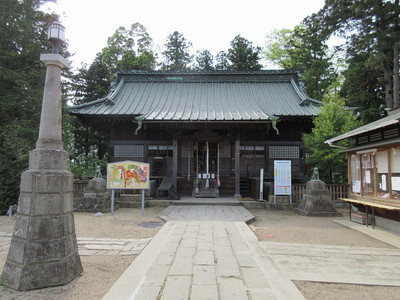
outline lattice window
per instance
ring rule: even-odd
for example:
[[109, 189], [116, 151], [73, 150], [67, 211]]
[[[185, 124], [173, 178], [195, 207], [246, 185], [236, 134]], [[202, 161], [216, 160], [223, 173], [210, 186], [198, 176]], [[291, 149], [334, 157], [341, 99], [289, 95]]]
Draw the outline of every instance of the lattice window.
[[219, 145], [219, 157], [222, 158], [231, 158], [231, 146], [230, 142], [220, 142]]
[[299, 159], [300, 157], [300, 148], [297, 146], [269, 146], [269, 158], [278, 159]]
[[193, 157], [193, 143], [189, 142], [182, 142], [181, 145], [181, 157], [187, 158], [188, 157]]
[[114, 148], [114, 157], [126, 157], [126, 158], [130, 157], [143, 158], [144, 156], [144, 146], [142, 145], [115, 145]]

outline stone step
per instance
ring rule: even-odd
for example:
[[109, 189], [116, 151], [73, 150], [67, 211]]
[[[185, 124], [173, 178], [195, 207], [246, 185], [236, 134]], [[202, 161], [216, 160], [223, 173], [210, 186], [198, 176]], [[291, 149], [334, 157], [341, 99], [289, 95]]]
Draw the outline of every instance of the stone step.
[[218, 189], [212, 188], [208, 188], [210, 189], [200, 189], [199, 193], [195, 194], [195, 197], [198, 198], [215, 198], [219, 196], [219, 192]]

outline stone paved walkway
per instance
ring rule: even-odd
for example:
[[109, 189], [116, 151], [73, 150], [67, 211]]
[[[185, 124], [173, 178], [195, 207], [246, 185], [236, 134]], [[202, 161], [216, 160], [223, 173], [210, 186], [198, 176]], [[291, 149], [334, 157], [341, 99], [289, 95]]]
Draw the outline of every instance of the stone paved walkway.
[[250, 213], [247, 209], [242, 206], [216, 205], [171, 205], [160, 213], [159, 217], [166, 221], [211, 221], [244, 222], [249, 223], [255, 219], [254, 215]]
[[286, 275], [293, 280], [345, 283], [375, 285], [400, 286], [400, 249], [379, 248], [367, 247], [353, 247], [322, 245], [317, 245], [290, 243], [266, 242], [260, 242], [264, 250]]
[[[133, 239], [120, 239], [98, 238], [77, 238], [79, 254], [82, 256], [99, 255], [139, 255], [151, 240], [151, 238]], [[8, 233], [0, 232], [0, 253], [7, 254], [9, 247], [11, 239], [12, 234]]]
[[82, 256], [93, 255], [139, 255], [151, 240], [151, 238], [133, 239], [125, 239], [85, 238], [77, 238], [79, 254]]
[[205, 221], [179, 222], [171, 221], [164, 226], [107, 293], [103, 299], [158, 299], [166, 300], [187, 299], [225, 299], [229, 300], [258, 299], [305, 299], [292, 282], [277, 266], [263, 250], [255, 235], [244, 222], [227, 222]]
[[[305, 299], [290, 280], [300, 280], [400, 286], [400, 236], [375, 228], [375, 229], [344, 220], [336, 221], [343, 225], [371, 236], [396, 247], [392, 249], [387, 248], [353, 247], [267, 242], [259, 242], [255, 235], [245, 223], [254, 216], [241, 206], [171, 206], [162, 212], [161, 216], [168, 221], [153, 239], [112, 239], [78, 238], [79, 255], [139, 255], [102, 299], [174, 299], [233, 299], [237, 300], [256, 299]], [[0, 252], [7, 252], [12, 234], [0, 232]]]

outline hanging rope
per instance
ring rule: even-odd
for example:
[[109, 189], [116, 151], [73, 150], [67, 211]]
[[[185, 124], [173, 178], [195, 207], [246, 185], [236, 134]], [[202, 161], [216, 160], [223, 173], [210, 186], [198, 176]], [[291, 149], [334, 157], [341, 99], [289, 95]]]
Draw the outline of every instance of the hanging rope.
[[205, 187], [206, 189], [209, 188], [209, 145], [207, 140], [206, 145], [206, 182]]
[[219, 170], [220, 166], [219, 155], [219, 143], [217, 143], [217, 175], [216, 186], [219, 187], [220, 187], [220, 179]]
[[196, 173], [196, 184], [195, 193], [198, 194], [199, 192], [198, 184], [199, 184], [198, 180], [199, 176], [199, 154], [198, 156], [199, 150], [198, 143], [196, 142], [196, 171], [197, 175]]
[[192, 146], [188, 146], [188, 169], [187, 180], [190, 181], [190, 158], [192, 154]]

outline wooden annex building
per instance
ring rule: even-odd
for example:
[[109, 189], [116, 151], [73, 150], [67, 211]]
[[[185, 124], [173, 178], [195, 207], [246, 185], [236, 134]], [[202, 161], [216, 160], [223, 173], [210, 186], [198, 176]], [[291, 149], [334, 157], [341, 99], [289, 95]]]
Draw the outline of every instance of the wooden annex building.
[[[383, 227], [400, 233], [400, 109], [396, 109], [388, 112], [388, 116], [339, 136], [331, 139], [326, 142], [332, 146], [338, 146], [341, 140], [349, 139], [354, 142], [354, 146], [342, 151], [347, 154], [348, 168], [348, 175], [350, 188], [348, 198], [342, 199], [357, 207], [361, 212], [366, 214], [364, 222], [367, 223], [371, 221]], [[366, 222], [372, 215], [372, 220]]]
[[135, 71], [118, 73], [115, 87], [107, 97], [85, 104], [69, 108], [71, 113], [100, 132], [106, 133], [110, 136], [111, 162], [127, 160], [150, 162], [152, 179], [156, 179], [159, 185], [164, 178], [170, 178], [174, 189], [179, 195], [192, 195], [198, 197], [233, 196], [237, 197], [247, 196], [255, 190], [251, 180], [258, 177], [260, 169], [264, 167], [265, 181], [273, 181], [274, 160], [292, 160], [292, 176], [294, 183], [304, 178], [305, 172], [303, 163], [305, 152], [301, 138], [302, 134], [310, 132], [312, 127], [312, 118], [318, 114], [320, 101], [309, 98], [305, 93], [296, 70], [266, 70], [260, 71], [167, 72], [155, 71]]

